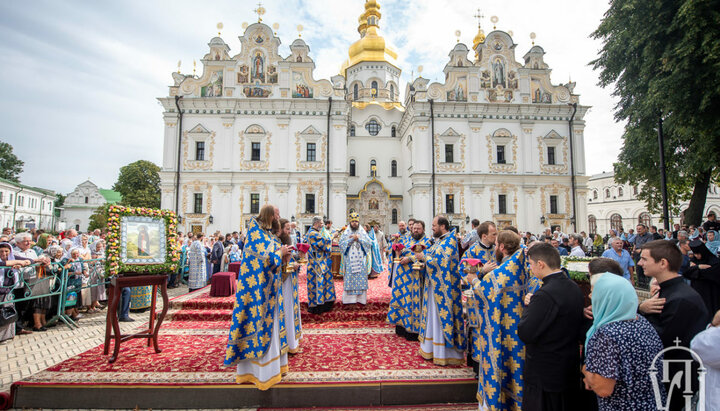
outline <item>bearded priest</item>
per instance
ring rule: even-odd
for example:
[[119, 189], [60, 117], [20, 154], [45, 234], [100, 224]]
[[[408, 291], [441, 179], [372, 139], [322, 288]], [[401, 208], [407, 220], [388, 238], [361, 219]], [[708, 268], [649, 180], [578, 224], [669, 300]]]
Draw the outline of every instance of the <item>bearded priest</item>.
[[352, 212], [349, 217], [349, 227], [344, 230], [339, 242], [340, 248], [344, 262], [343, 285], [344, 283], [343, 304], [348, 304], [359, 303], [365, 305], [367, 301], [368, 275], [366, 260], [372, 252], [371, 247], [371, 240], [364, 228], [360, 226], [358, 213]]
[[315, 314], [323, 313], [331, 310], [334, 304], [336, 298], [332, 273], [331, 274], [330, 260], [332, 241], [331, 236], [323, 234], [323, 218], [315, 216], [312, 221], [312, 226], [306, 236], [307, 241], [310, 245], [309, 262], [307, 269], [307, 289], [309, 312]]
[[530, 276], [527, 269], [526, 258], [519, 235], [509, 230], [503, 230], [497, 235], [496, 256], [500, 263], [498, 267], [486, 274], [480, 279], [477, 275], [470, 273], [464, 278], [472, 287], [474, 293], [480, 304], [482, 326], [478, 329], [481, 357], [479, 382], [477, 396], [480, 410], [507, 409], [520, 409], [522, 405], [523, 383], [523, 371], [525, 360], [525, 345], [518, 335], [518, 326], [523, 310], [523, 301], [528, 291]]
[[395, 325], [396, 333], [411, 341], [417, 341], [419, 336], [423, 301], [424, 268], [415, 256], [415, 252], [422, 252], [430, 247], [430, 239], [425, 236], [425, 225], [423, 221], [417, 220], [410, 229], [412, 234], [410, 239], [405, 242], [406, 247], [400, 251], [398, 266], [387, 317], [390, 324]]
[[250, 221], [240, 269], [235, 303], [224, 362], [224, 366], [237, 366], [236, 383], [252, 382], [259, 390], [266, 390], [281, 380], [282, 376], [288, 371], [287, 344], [283, 300], [281, 291], [282, 283], [282, 259], [289, 254], [289, 249], [275, 241], [273, 232], [278, 226], [273, 206], [265, 204], [257, 218]]
[[461, 279], [458, 269], [459, 258], [458, 245], [454, 230], [450, 232], [450, 224], [446, 217], [436, 216], [432, 223], [432, 229], [435, 242], [425, 254], [415, 253], [417, 260], [425, 263], [425, 283], [424, 300], [422, 310], [422, 319], [419, 340], [421, 344], [419, 352], [422, 357], [438, 365], [455, 365], [464, 363], [464, 352], [466, 345], [464, 322], [462, 315], [461, 288]]

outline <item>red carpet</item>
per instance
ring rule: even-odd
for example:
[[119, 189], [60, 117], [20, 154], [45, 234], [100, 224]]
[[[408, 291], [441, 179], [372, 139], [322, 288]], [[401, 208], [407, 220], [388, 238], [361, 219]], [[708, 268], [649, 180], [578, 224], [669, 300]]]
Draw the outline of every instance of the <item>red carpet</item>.
[[[370, 281], [367, 306], [342, 306], [342, 281], [335, 281], [337, 301], [333, 311], [320, 315], [312, 315], [307, 312], [305, 274], [300, 275], [300, 299], [302, 303], [303, 336], [299, 353], [289, 357], [289, 372], [279, 385], [316, 383], [351, 384], [360, 383], [442, 381], [446, 382], [472, 381], [472, 372], [466, 367], [440, 367], [422, 359], [417, 353], [418, 344], [396, 336], [393, 329], [385, 321], [390, 298], [386, 274]], [[103, 346], [99, 346], [50, 368], [18, 384], [108, 384], [115, 385], [134, 384], [175, 385], [234, 384], [234, 368], [222, 368], [234, 297], [213, 298], [209, 296], [209, 287], [171, 300], [170, 313], [160, 332], [159, 344], [163, 351], [158, 355], [142, 341], [135, 339], [122, 344], [120, 358], [113, 364], [108, 364], [107, 357], [102, 355]]]

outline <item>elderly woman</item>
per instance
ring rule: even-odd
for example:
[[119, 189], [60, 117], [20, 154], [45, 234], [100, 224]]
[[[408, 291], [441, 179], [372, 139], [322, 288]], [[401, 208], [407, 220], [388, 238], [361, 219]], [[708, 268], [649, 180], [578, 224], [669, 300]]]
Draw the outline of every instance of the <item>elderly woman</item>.
[[91, 264], [91, 273], [90, 284], [94, 286], [91, 288], [92, 302], [92, 308], [102, 310], [104, 307], [100, 305], [99, 301], [103, 301], [107, 300], [105, 285], [105, 271], [104, 267], [105, 249], [105, 243], [103, 239], [98, 239], [90, 245], [91, 256], [94, 261]]
[[[654, 328], [644, 317], [637, 314], [638, 298], [633, 286], [625, 279], [617, 275], [606, 273], [591, 277], [593, 324], [587, 333], [586, 356], [583, 372], [586, 389], [592, 390], [598, 395], [598, 410], [656, 410], [653, 386], [648, 371], [655, 357], [663, 348], [662, 342]], [[657, 375], [662, 376], [662, 357], [654, 364], [660, 368]], [[664, 403], [665, 391], [663, 385], [659, 384]]]
[[[7, 300], [11, 292], [20, 282], [18, 272], [10, 267], [20, 267], [30, 265], [30, 260], [15, 260], [13, 254], [13, 250], [10, 244], [6, 242], [1, 242], [0, 247], [0, 303]], [[15, 322], [0, 325], [0, 343], [7, 340], [14, 338], [16, 329]], [[7, 304], [0, 304], [0, 310], [14, 310], [14, 304], [9, 303]]]

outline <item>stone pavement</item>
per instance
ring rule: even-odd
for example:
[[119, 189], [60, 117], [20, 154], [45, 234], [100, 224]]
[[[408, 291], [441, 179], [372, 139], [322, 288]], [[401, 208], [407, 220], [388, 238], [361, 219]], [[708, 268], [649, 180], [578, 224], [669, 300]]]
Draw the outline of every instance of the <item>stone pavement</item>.
[[[26, 378], [45, 369], [97, 346], [104, 343], [106, 318], [106, 310], [93, 314], [83, 314], [84, 317], [79, 320], [79, 328], [73, 330], [61, 322], [44, 332], [34, 332], [28, 335], [18, 335], [13, 339], [0, 344], [0, 391], [9, 392], [12, 383]], [[149, 320], [149, 313], [130, 313], [135, 322], [121, 322], [120, 327], [123, 334], [138, 328]], [[187, 293], [188, 287], [184, 285], [178, 288], [168, 290], [168, 294], [171, 298]], [[162, 300], [158, 297], [158, 307], [162, 309]]]

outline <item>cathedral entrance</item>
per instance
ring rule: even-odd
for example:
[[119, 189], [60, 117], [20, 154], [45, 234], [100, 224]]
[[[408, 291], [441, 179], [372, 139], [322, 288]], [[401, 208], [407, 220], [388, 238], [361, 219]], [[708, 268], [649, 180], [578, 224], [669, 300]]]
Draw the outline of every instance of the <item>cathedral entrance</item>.
[[385, 233], [389, 233], [397, 223], [393, 218], [397, 220], [401, 208], [402, 196], [392, 196], [385, 188], [381, 182], [374, 178], [364, 185], [364, 187], [356, 196], [348, 195], [347, 199], [348, 209], [349, 213], [351, 209], [359, 214], [361, 224], [367, 224], [376, 225]]

